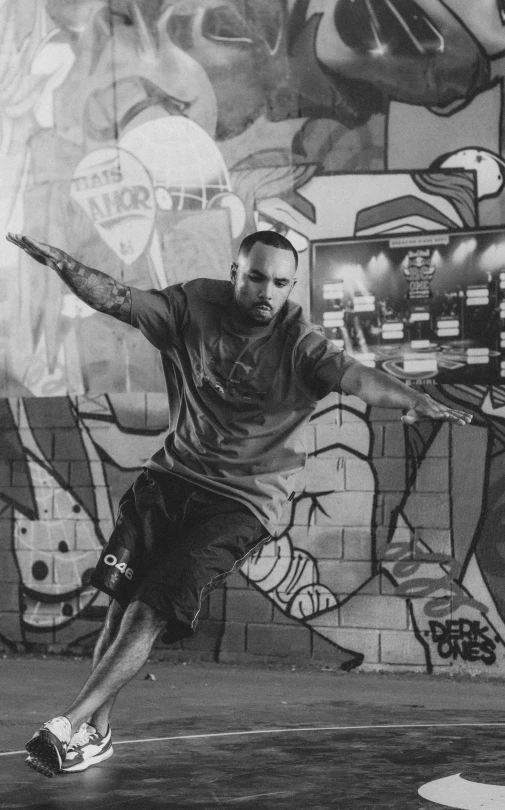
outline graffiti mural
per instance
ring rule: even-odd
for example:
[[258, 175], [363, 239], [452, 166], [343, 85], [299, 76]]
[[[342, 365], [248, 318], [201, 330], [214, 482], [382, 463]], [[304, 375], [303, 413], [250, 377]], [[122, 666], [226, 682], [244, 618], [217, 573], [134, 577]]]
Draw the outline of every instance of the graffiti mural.
[[[298, 491], [289, 506], [278, 536], [247, 562], [240, 576], [261, 596], [270, 600], [284, 616], [303, 626], [328, 645], [326, 654], [345, 668], [376, 662], [369, 634], [415, 643], [419, 649], [406, 663], [432, 667], [464, 662], [480, 662], [487, 667], [504, 660], [505, 613], [497, 558], [501, 534], [495, 532], [500, 510], [492, 507], [489, 519], [486, 501], [493, 464], [482, 435], [473, 440], [473, 469], [458, 476], [462, 447], [458, 447], [458, 428], [445, 426], [413, 436], [408, 431], [396, 451], [386, 445], [384, 433], [397, 430], [398, 420], [381, 421], [358, 400], [335, 397], [333, 402], [323, 401], [311, 422], [307, 437], [308, 463]], [[17, 573], [2, 589], [2, 633], [5, 642], [79, 644], [89, 636], [94, 638], [108, 602], [86, 582], [111, 528], [118, 500], [147, 457], [158, 448], [168, 427], [164, 395], [136, 396], [106, 395], [95, 397], [4, 399], [2, 419], [4, 433], [3, 466], [11, 472], [0, 492], [3, 503], [2, 560], [10, 556]], [[438, 513], [427, 528], [425, 510], [438, 505]], [[439, 479], [445, 467], [447, 483], [444, 490]], [[475, 432], [487, 434], [482, 418]], [[398, 455], [407, 450], [407, 465]]]
[[429, 621], [431, 640], [437, 644], [437, 653], [442, 658], [451, 658], [455, 660], [459, 657], [464, 661], [481, 661], [488, 666], [494, 664], [496, 660], [495, 650], [497, 641], [489, 637], [489, 626], [481, 626], [478, 621], [470, 621], [463, 619], [458, 620], [447, 620], [443, 623], [435, 621]]
[[[314, 239], [408, 230], [452, 229], [501, 222], [502, 159], [501, 138], [503, 23], [500, 2], [487, 0], [478, 21], [470, 3], [421, 2], [324, 0], [250, 2], [246, 0], [141, 2], [137, 0], [36, 1], [36, 17], [29, 13], [30, 4], [3, 0], [2, 149], [6, 193], [2, 217], [4, 229], [25, 230], [134, 285], [157, 288], [194, 275], [226, 277], [237, 242], [249, 229], [273, 227], [287, 233], [301, 250]], [[2, 269], [8, 288], [5, 317], [10, 327], [4, 339], [3, 388], [9, 395], [58, 395], [163, 389], [159, 363], [133, 334], [75, 302], [58, 279], [45, 272], [34, 273], [31, 263], [8, 247]]]
[[[505, 9], [501, 0], [455, 0], [113, 0], [0, 0], [0, 217], [4, 231], [24, 232], [59, 247], [128, 284], [151, 289], [201, 276], [226, 279], [240, 238], [253, 229], [276, 229], [290, 238], [301, 253], [296, 298], [310, 313], [314, 242], [505, 228], [503, 84], [505, 73]], [[479, 378], [479, 385], [424, 383], [436, 395], [475, 414], [464, 440], [457, 428], [423, 425], [404, 429], [397, 414], [368, 409], [356, 399], [333, 396], [322, 402], [306, 431], [307, 468], [275, 539], [248, 563], [236, 584], [272, 607], [274, 628], [305, 630], [310, 656], [318, 649], [342, 666], [504, 667], [505, 565], [501, 548], [505, 399], [502, 387]], [[138, 332], [85, 306], [53, 275], [5, 242], [0, 262], [0, 387], [1, 578], [0, 631], [5, 642], [72, 644], [94, 634], [107, 604], [86, 582], [111, 528], [117, 501], [145, 459], [160, 446], [168, 426], [161, 361]], [[235, 623], [232, 612], [221, 621]]]

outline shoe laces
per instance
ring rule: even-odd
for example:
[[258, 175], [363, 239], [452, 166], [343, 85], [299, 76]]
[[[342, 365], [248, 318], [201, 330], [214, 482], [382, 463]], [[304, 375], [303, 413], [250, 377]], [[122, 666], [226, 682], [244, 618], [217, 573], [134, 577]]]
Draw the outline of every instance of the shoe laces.
[[91, 724], [83, 723], [76, 733], [73, 736], [71, 742], [70, 749], [76, 748], [84, 745], [88, 743], [93, 734], [96, 734], [96, 730]]

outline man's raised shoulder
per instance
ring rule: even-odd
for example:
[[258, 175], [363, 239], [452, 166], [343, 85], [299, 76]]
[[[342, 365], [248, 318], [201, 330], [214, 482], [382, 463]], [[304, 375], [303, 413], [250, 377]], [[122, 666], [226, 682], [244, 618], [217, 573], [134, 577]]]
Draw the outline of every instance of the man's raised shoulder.
[[189, 299], [199, 299], [208, 303], [222, 305], [228, 305], [232, 291], [232, 285], [230, 281], [217, 279], [200, 278], [181, 283], [181, 289]]
[[292, 301], [288, 300], [285, 305], [284, 320], [290, 325], [299, 328], [301, 332], [305, 335], [312, 333], [324, 338], [325, 334], [323, 327], [313, 323], [306, 317], [302, 307], [298, 304]]

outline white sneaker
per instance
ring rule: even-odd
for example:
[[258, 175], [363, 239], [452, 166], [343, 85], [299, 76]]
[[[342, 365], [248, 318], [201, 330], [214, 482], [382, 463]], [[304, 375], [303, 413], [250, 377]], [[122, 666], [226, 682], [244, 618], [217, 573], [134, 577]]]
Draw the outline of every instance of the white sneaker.
[[111, 739], [111, 730], [109, 725], [106, 734], [102, 737], [91, 724], [84, 723], [73, 736], [68, 747], [65, 758], [61, 766], [61, 773], [70, 773], [83, 771], [93, 764], [97, 764], [109, 758], [113, 753], [113, 749]]
[[58, 716], [47, 722], [38, 730], [28, 742], [25, 747], [30, 756], [25, 760], [30, 767], [46, 776], [51, 777], [60, 770], [63, 761], [70, 741], [71, 731], [70, 721], [65, 716]]

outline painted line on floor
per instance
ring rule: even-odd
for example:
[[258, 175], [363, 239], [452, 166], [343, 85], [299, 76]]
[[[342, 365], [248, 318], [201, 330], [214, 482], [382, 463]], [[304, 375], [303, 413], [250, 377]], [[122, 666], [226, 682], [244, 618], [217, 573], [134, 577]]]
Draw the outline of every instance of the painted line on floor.
[[[137, 744], [168, 741], [203, 739], [253, 735], [318, 732], [331, 731], [350, 731], [384, 729], [442, 728], [489, 727], [505, 727], [505, 722], [498, 722], [480, 723], [435, 723], [413, 724], [388, 724], [348, 726], [302, 727], [277, 728], [273, 729], [261, 729], [238, 731], [195, 734], [136, 739], [119, 741], [114, 741], [112, 745], [120, 745]], [[15, 751], [0, 752], [0, 757], [27, 754], [26, 749]]]
[[505, 786], [480, 782], [473, 782], [464, 778], [458, 773], [429, 782], [421, 786], [418, 790], [418, 794], [422, 797], [445, 807], [454, 808], [461, 810], [482, 810], [486, 808], [493, 808], [497, 810], [505, 807]]

